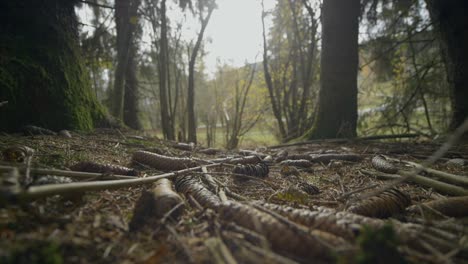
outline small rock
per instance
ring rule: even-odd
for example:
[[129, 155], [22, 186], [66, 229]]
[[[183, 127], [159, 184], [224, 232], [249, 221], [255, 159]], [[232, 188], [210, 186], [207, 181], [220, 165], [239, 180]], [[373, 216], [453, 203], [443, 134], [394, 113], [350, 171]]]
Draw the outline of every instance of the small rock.
[[64, 137], [65, 138], [72, 138], [72, 137], [71, 133], [67, 130], [62, 130], [58, 132], [60, 136]]

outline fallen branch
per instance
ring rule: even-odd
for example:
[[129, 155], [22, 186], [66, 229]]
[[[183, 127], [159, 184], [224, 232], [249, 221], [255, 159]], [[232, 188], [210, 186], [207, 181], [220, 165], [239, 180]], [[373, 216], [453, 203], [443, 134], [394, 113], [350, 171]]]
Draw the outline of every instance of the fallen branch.
[[4, 106], [4, 105], [8, 104], [8, 101], [3, 101], [1, 102], [0, 103], [0, 107]]
[[[357, 199], [364, 199], [376, 195], [394, 187], [403, 182], [413, 177], [420, 180], [422, 182], [429, 182], [430, 179], [419, 179], [423, 177], [417, 175], [420, 173], [426, 168], [430, 166], [435, 163], [438, 159], [442, 158], [449, 150], [453, 146], [463, 137], [466, 131], [468, 131], [468, 118], [466, 118], [462, 124], [451, 134], [449, 138], [441, 147], [422, 163], [420, 168], [416, 168], [407, 173], [402, 177], [394, 177], [395, 180], [383, 186], [377, 190], [366, 195], [361, 196]], [[461, 195], [466, 195], [466, 189], [460, 188], [462, 190], [455, 191]], [[440, 187], [445, 185], [439, 181], [438, 181], [432, 182]], [[452, 187], [459, 188], [449, 184], [444, 184], [447, 185], [449, 185], [449, 189], [452, 189]]]
[[[114, 179], [136, 179], [132, 176], [118, 175], [114, 175], [106, 173], [96, 173], [84, 172], [72, 171], [52, 169], [30, 168], [30, 173], [37, 175], [50, 175], [68, 177], [73, 178], [84, 179], [88, 179], [93, 178], [105, 180]], [[15, 167], [21, 172], [25, 172], [27, 168], [24, 164], [20, 164], [13, 166], [6, 166], [0, 165], [0, 171], [7, 171]]]
[[387, 179], [391, 179], [401, 181], [402, 179], [417, 183], [423, 186], [431, 188], [441, 193], [446, 194], [460, 196], [468, 195], [468, 190], [461, 187], [439, 181], [421, 176], [419, 175], [415, 175], [410, 172], [406, 172], [400, 171], [401, 175], [397, 174], [393, 174], [375, 171], [361, 170], [363, 173], [381, 178]]
[[[53, 184], [37, 186], [33, 186], [26, 190], [15, 193], [10, 193], [8, 199], [11, 202], [25, 202], [57, 194], [65, 194], [80, 193], [90, 191], [99, 191], [109, 189], [114, 189], [131, 187], [149, 183], [152, 183], [164, 178], [169, 178], [186, 174], [194, 171], [201, 170], [201, 167], [194, 167], [173, 172], [151, 176], [144, 178], [138, 178], [118, 180], [102, 181], [80, 182], [64, 184]], [[205, 167], [212, 167], [221, 166], [221, 164], [210, 164]], [[4, 199], [4, 196], [2, 192], [0, 199]]]
[[414, 162], [408, 161], [402, 161], [416, 168], [426, 172], [434, 176], [436, 176], [448, 182], [454, 183], [455, 184], [459, 184], [468, 185], [468, 176], [458, 175], [445, 172], [429, 168], [425, 168], [420, 164]]
[[322, 143], [344, 143], [351, 142], [366, 141], [373, 140], [390, 139], [409, 138], [413, 138], [421, 136], [418, 134], [397, 134], [395, 135], [380, 135], [363, 137], [349, 138], [342, 138], [326, 139], [322, 139], [312, 140], [300, 142], [281, 144], [268, 147], [270, 149], [275, 149], [285, 147], [294, 146], [298, 146], [311, 144]]

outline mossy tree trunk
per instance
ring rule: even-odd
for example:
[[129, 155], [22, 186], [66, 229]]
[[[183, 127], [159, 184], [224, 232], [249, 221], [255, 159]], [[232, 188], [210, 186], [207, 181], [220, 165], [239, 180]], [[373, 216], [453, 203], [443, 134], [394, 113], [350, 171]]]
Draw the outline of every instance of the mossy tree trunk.
[[468, 9], [468, 1], [454, 0], [426, 0], [427, 6], [434, 24], [439, 33], [439, 38], [442, 50], [445, 60], [448, 82], [451, 89], [452, 113], [452, 117], [450, 127], [453, 130], [462, 124], [465, 119], [468, 118], [468, 20], [466, 16]]
[[360, 0], [324, 0], [322, 11], [322, 44], [321, 67], [321, 86], [319, 96], [317, 111], [315, 115], [314, 124], [310, 131], [306, 133], [305, 137], [309, 139], [317, 138], [356, 137], [357, 107], [357, 81], [358, 59], [358, 41]]
[[105, 111], [99, 103], [92, 92], [88, 75], [83, 64], [78, 42], [77, 23], [74, 9], [75, 1], [57, 0], [19, 0], [15, 1], [1, 1], [0, 6], [0, 101], [8, 101], [7, 105], [0, 108], [0, 130], [9, 131], [19, 130], [24, 125], [31, 124], [49, 128], [54, 130], [67, 129], [90, 130], [101, 122], [105, 122]]

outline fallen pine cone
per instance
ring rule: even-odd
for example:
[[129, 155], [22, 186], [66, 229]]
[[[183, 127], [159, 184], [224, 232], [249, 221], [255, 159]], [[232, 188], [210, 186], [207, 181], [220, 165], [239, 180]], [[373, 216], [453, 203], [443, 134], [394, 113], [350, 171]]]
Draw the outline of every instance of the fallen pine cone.
[[312, 195], [319, 194], [320, 192], [319, 188], [314, 185], [308, 183], [304, 181], [305, 182], [300, 182], [298, 185], [299, 188], [303, 191], [310, 195]]
[[269, 168], [268, 165], [263, 162], [259, 162], [261, 163], [256, 164], [238, 165], [234, 167], [233, 172], [233, 173], [259, 177], [263, 178], [268, 176], [269, 172]]
[[291, 160], [287, 159], [289, 160], [285, 160], [280, 163], [282, 165], [298, 167], [304, 168], [308, 168], [312, 166], [314, 164], [308, 160], [302, 159], [295, 160]]
[[389, 189], [375, 196], [371, 197], [366, 200], [361, 201], [356, 204], [349, 207], [347, 211], [353, 213], [369, 217], [383, 218], [387, 218], [393, 216], [393, 215], [402, 213], [411, 203], [411, 199], [409, 195], [397, 189]]
[[163, 171], [180, 170], [197, 166], [197, 163], [193, 160], [189, 158], [185, 157], [184, 158], [172, 157], [158, 154], [145, 151], [138, 151], [133, 154], [132, 161], [135, 163], [139, 163], [150, 166], [153, 168], [158, 169]]
[[386, 160], [383, 156], [379, 155], [376, 156], [372, 158], [372, 166], [377, 170], [381, 172], [387, 173], [394, 174], [398, 172], [398, 168], [396, 168], [393, 164]]
[[51, 130], [44, 128], [36, 126], [30, 125], [28, 125], [23, 127], [23, 133], [26, 135], [57, 135], [57, 133]]

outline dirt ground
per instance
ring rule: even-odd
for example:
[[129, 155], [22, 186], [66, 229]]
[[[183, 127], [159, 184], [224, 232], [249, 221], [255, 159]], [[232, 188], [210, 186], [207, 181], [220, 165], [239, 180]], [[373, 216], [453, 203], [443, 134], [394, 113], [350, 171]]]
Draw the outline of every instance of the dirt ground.
[[[144, 190], [152, 190], [152, 184], [68, 195], [56, 195], [18, 204], [9, 203], [0, 208], [0, 263], [252, 263], [330, 263], [468, 263], [468, 241], [467, 230], [468, 203], [466, 198], [457, 204], [456, 217], [433, 210], [426, 211], [417, 204], [452, 197], [434, 187], [407, 181], [385, 188], [391, 181], [380, 178], [370, 161], [377, 155], [398, 160], [393, 163], [402, 170], [391, 174], [409, 171], [406, 161], [421, 163], [439, 148], [442, 143], [411, 140], [402, 142], [388, 141], [368, 141], [339, 143], [323, 142], [286, 147], [271, 148], [260, 146], [252, 152], [219, 150], [215, 155], [203, 154], [201, 146], [188, 151], [174, 148], [175, 143], [115, 130], [100, 130], [90, 134], [72, 132], [72, 138], [49, 135], [0, 135], [0, 152], [12, 146], [26, 146], [34, 150], [30, 167], [68, 170], [80, 160], [133, 167], [132, 156], [136, 151], [144, 150], [174, 157], [187, 157], [201, 165], [218, 158], [236, 157], [240, 155], [257, 155], [268, 165], [269, 173], [265, 178], [259, 169], [249, 176], [233, 172], [237, 164], [224, 164], [207, 170], [218, 187], [207, 184], [205, 175], [198, 170], [178, 177], [188, 177], [210, 191], [200, 194], [194, 191], [178, 191], [185, 201], [183, 213], [178, 217], [167, 217], [135, 231], [128, 228], [134, 214], [134, 207]], [[430, 168], [468, 178], [468, 165], [453, 164], [452, 159], [468, 159], [468, 144], [457, 144]], [[346, 154], [355, 153], [358, 159], [322, 161], [315, 160], [303, 168], [279, 162], [300, 155]], [[164, 173], [148, 166], [137, 165], [141, 178]], [[222, 200], [220, 205], [211, 206], [203, 201], [203, 195]], [[286, 206], [299, 209], [312, 220], [309, 226], [300, 220], [299, 213]], [[4, 166], [19, 166], [18, 164], [2, 162]], [[422, 172], [423, 177], [429, 177], [430, 173]], [[326, 223], [333, 223], [333, 227], [327, 227]], [[317, 221], [319, 213], [323, 218]]]

